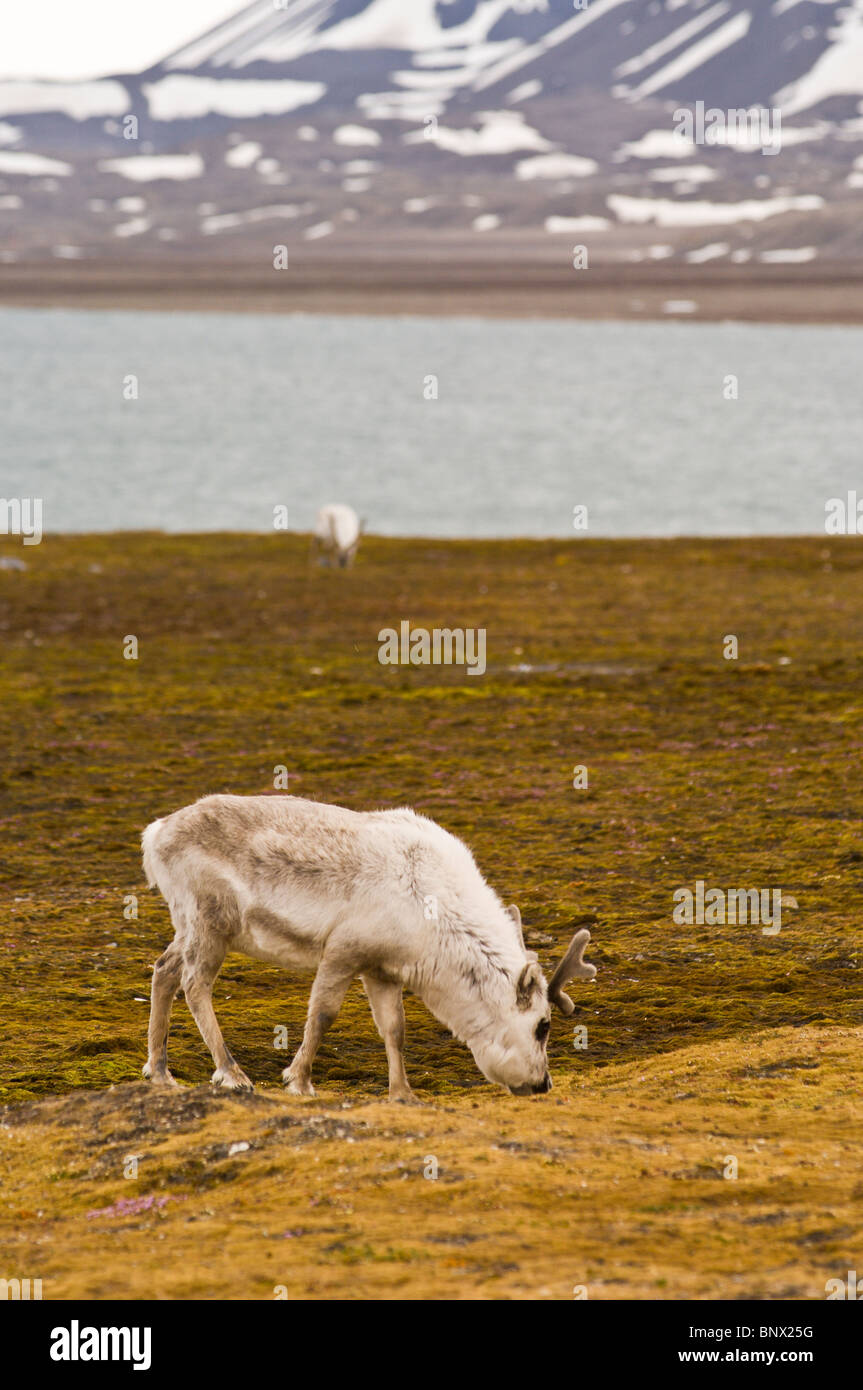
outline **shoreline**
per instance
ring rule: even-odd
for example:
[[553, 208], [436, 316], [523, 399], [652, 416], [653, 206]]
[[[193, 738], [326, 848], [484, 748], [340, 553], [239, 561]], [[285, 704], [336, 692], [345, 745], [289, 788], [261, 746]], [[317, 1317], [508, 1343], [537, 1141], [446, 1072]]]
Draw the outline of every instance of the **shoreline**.
[[[773, 546], [843, 543], [859, 539], [855, 533], [806, 532], [701, 534], [692, 532], [669, 535], [640, 534], [596, 535], [508, 535], [480, 536], [410, 533], [386, 534], [369, 531], [362, 534], [362, 546], [410, 546], [424, 545], [454, 547], [564, 547], [593, 548], [599, 546], [619, 547], [718, 546], [737, 546], [753, 544]], [[22, 545], [20, 535], [0, 532], [0, 559], [13, 552], [25, 560], [46, 543], [66, 544], [153, 540], [160, 542], [198, 544], [220, 539], [227, 542], [280, 543], [287, 541], [308, 541], [314, 532], [310, 530], [226, 530], [222, 528], [171, 531], [155, 528], [114, 528], [98, 531], [71, 530], [45, 531], [36, 545]]]
[[782, 266], [691, 268], [679, 265], [600, 265], [577, 274], [566, 265], [534, 262], [515, 263], [454, 261], [324, 261], [308, 258], [285, 278], [245, 263], [159, 262], [27, 262], [0, 265], [0, 307], [346, 315], [379, 315], [573, 320], [736, 322], [863, 325], [863, 276], [858, 265], [837, 263], [834, 269]]

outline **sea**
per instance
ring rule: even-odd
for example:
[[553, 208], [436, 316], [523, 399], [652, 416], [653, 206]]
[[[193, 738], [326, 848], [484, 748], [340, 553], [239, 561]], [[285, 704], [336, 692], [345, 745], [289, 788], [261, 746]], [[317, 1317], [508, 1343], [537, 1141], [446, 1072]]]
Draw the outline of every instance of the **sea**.
[[4, 308], [0, 312], [0, 399], [2, 403], [0, 498], [40, 498], [44, 533], [158, 529], [169, 532], [232, 531], [309, 530], [322, 503], [348, 502], [375, 534], [431, 537], [642, 537], [823, 534], [829, 500], [863, 488], [863, 328], [671, 321], [632, 323], [425, 317], [281, 315]]

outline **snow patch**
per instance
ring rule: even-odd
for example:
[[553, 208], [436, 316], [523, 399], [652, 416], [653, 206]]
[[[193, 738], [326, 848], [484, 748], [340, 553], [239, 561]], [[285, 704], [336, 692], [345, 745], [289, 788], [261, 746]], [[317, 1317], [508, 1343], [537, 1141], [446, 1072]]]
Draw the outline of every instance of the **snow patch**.
[[341, 126], [335, 130], [333, 137], [334, 143], [344, 146], [371, 146], [376, 147], [380, 145], [382, 138], [378, 132], [370, 128], [352, 124]]
[[59, 112], [79, 121], [94, 118], [127, 114], [130, 105], [128, 92], [121, 83], [110, 79], [79, 83], [21, 82], [9, 81], [0, 83], [0, 115], [18, 115]]
[[576, 217], [557, 216], [553, 215], [545, 219], [544, 227], [546, 232], [552, 234], [565, 234], [606, 230], [610, 225], [607, 219], [600, 217], [588, 215]]
[[[478, 112], [478, 118], [481, 124], [479, 129], [438, 126], [428, 141], [441, 149], [467, 157], [505, 154], [522, 150], [548, 151], [554, 147], [540, 133], [528, 125], [522, 113], [514, 111]], [[409, 144], [424, 143], [427, 138], [424, 130], [403, 136], [404, 142]]]
[[814, 125], [803, 127], [793, 127], [783, 123], [781, 129], [781, 145], [785, 147], [815, 140], [823, 139], [834, 128], [832, 123], [827, 121], [818, 121]]
[[685, 258], [688, 263], [699, 264], [727, 255], [731, 245], [726, 242], [717, 242], [708, 244], [700, 248], [694, 249], [688, 252]]
[[294, 219], [303, 213], [314, 211], [314, 204], [294, 205], [270, 205], [238, 213], [224, 213], [205, 216], [201, 224], [201, 230], [204, 235], [210, 235], [248, 225], [275, 219]]
[[617, 162], [633, 158], [655, 159], [678, 158], [690, 158], [696, 154], [695, 143], [681, 132], [673, 130], [651, 130], [637, 141], [624, 143], [613, 157]]
[[561, 179], [571, 177], [587, 177], [597, 172], [599, 166], [596, 161], [587, 157], [560, 153], [551, 153], [522, 160], [516, 165], [516, 176], [523, 180], [546, 179]]
[[529, 100], [541, 93], [543, 89], [543, 82], [537, 79], [533, 79], [525, 82], [513, 89], [508, 95], [507, 100], [510, 104], [517, 104], [523, 101]]
[[419, 124], [430, 116], [440, 116], [445, 109], [446, 103], [453, 94], [452, 89], [440, 89], [433, 94], [418, 92], [391, 92], [363, 94], [357, 98], [357, 106], [368, 120], [389, 121], [396, 120]]
[[144, 84], [143, 90], [147, 98], [151, 117], [157, 120], [196, 119], [212, 113], [232, 117], [250, 117], [284, 114], [317, 101], [327, 93], [325, 85], [319, 82], [219, 79], [188, 75], [174, 74], [151, 84]]
[[716, 171], [707, 165], [692, 165], [688, 166], [669, 167], [656, 169], [649, 172], [648, 178], [657, 182], [668, 182], [675, 183], [683, 179], [692, 185], [717, 180], [718, 175]]
[[125, 178], [138, 182], [147, 182], [165, 179], [183, 181], [201, 176], [204, 171], [204, 162], [199, 153], [169, 155], [140, 155], [100, 161], [99, 166], [100, 170], [117, 174]]
[[43, 156], [24, 152], [0, 151], [0, 173], [32, 177], [47, 175], [59, 175], [66, 176], [72, 173], [72, 165]]
[[258, 160], [263, 152], [262, 146], [254, 141], [244, 141], [236, 145], [225, 154], [225, 163], [231, 168], [248, 168]]
[[766, 250], [760, 253], [758, 257], [759, 261], [770, 264], [792, 264], [809, 262], [816, 258], [817, 252], [815, 247]]
[[750, 221], [758, 222], [791, 211], [813, 211], [824, 206], [824, 199], [820, 195], [779, 196], [769, 199], [752, 199], [737, 203], [719, 204], [704, 201], [678, 202], [668, 199], [641, 198], [614, 194], [607, 198], [608, 206], [621, 222], [635, 224], [654, 222], [659, 226], [708, 226]]
[[140, 235], [148, 231], [151, 227], [151, 223], [149, 219], [145, 217], [136, 217], [125, 223], [119, 224], [114, 227], [114, 234], [119, 237], [125, 238]]

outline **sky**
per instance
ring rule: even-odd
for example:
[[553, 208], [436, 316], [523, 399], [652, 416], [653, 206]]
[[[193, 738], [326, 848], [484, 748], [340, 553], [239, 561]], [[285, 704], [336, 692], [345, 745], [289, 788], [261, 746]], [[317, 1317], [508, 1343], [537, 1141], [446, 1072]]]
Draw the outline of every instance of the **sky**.
[[61, 79], [88, 78], [114, 72], [134, 72], [144, 69], [174, 49], [242, 9], [247, 0], [145, 0], [129, 5], [120, 0], [24, 0], [17, 4], [4, 0], [0, 4], [0, 77], [35, 77]]

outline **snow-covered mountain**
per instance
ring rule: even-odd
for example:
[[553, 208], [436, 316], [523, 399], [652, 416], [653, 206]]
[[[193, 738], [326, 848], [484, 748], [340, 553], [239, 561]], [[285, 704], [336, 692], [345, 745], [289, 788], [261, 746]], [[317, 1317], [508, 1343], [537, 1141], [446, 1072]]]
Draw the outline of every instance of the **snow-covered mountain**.
[[[588, 240], [598, 260], [844, 258], [863, 255], [863, 0], [257, 0], [143, 73], [113, 75], [90, 83], [0, 82], [0, 258], [143, 256], [252, 257], [275, 240], [326, 246], [328, 255], [373, 247], [407, 255], [492, 244], [513, 255], [558, 254], [562, 238]], [[680, 108], [694, 116], [687, 129]]]
[[568, 0], [302, 0], [276, 8], [270, 0], [255, 0], [229, 21], [169, 56], [161, 66], [162, 74], [185, 71], [251, 76], [274, 68], [323, 85], [318, 101], [343, 106], [352, 102], [379, 117], [423, 118], [433, 107], [439, 114], [457, 99], [472, 106], [481, 93], [503, 100], [518, 82], [561, 94], [583, 86], [602, 88], [630, 101], [649, 96], [704, 100], [708, 105], [784, 104], [791, 115], [829, 97], [863, 96], [863, 5], [785, 0], [750, 5], [734, 0]]

